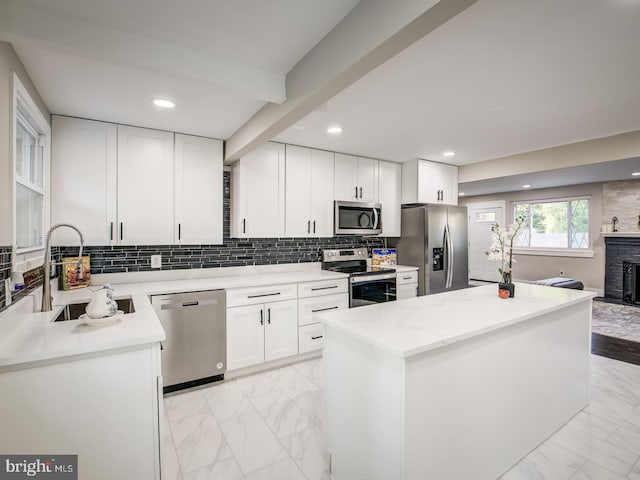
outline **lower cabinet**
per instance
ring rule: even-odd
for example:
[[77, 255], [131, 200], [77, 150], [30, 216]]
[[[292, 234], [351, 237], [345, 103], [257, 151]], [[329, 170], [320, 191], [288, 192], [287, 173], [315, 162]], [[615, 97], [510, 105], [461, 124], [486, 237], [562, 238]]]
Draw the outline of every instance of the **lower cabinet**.
[[323, 348], [324, 342], [324, 327], [320, 322], [308, 325], [300, 326], [298, 330], [299, 353], [306, 353]]
[[418, 293], [418, 274], [417, 269], [415, 271], [401, 272], [397, 273], [396, 286], [396, 300], [400, 300], [408, 298], [416, 297]]
[[287, 300], [279, 302], [273, 302], [229, 308], [227, 310], [227, 363], [229, 371], [297, 354], [298, 346], [297, 300]]

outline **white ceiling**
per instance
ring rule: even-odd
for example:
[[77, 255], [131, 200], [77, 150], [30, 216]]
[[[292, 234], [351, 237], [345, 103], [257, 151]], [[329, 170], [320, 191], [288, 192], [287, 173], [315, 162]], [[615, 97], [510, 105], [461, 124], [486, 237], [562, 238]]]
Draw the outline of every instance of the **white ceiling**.
[[[57, 28], [24, 36], [8, 31], [9, 38], [51, 112], [222, 138], [227, 138], [271, 98], [278, 97], [279, 81], [283, 93], [286, 73], [319, 41], [352, 10], [359, 0], [271, 0], [267, 2], [256, 0], [189, 0], [178, 2], [171, 0], [7, 0], [8, 6], [25, 17], [24, 12], [41, 14], [42, 19]], [[177, 101], [175, 111], [158, 111], [149, 101], [157, 95]]]
[[[629, 0], [539, 0], [533, 1], [481, 0], [434, 32], [420, 40], [327, 102], [324, 108], [312, 113], [274, 139], [279, 141], [397, 161], [418, 157], [461, 165], [640, 129], [640, 2]], [[325, 134], [327, 126], [338, 124], [345, 130], [340, 137]], [[451, 149], [457, 153], [454, 158], [444, 159], [441, 152]]]

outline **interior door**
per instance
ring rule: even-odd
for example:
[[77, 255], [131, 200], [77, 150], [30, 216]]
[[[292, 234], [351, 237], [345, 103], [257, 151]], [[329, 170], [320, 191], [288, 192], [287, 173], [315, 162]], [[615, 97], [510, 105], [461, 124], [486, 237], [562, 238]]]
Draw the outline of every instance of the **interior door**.
[[468, 209], [469, 253], [469, 279], [496, 282], [500, 281], [500, 277], [498, 271], [499, 266], [497, 262], [489, 260], [485, 253], [490, 246], [491, 228], [496, 222], [504, 226], [505, 210], [506, 206], [504, 201], [497, 202], [487, 202], [471, 204], [467, 205]]

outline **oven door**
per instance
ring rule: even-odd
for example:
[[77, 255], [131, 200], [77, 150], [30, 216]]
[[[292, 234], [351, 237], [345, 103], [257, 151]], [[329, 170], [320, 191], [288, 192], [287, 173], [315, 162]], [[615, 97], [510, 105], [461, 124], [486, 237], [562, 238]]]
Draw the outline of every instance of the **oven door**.
[[335, 224], [334, 233], [337, 235], [376, 235], [382, 233], [381, 205], [372, 203], [336, 201], [334, 216]]
[[396, 299], [396, 276], [394, 272], [393, 274], [358, 276], [350, 277], [350, 308], [397, 300]]

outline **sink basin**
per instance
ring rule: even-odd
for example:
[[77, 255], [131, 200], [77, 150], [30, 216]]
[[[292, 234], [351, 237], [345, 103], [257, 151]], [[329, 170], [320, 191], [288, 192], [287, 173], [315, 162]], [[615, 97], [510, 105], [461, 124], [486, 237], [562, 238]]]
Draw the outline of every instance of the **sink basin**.
[[[89, 302], [84, 302], [80, 303], [66, 304], [61, 311], [53, 321], [55, 322], [73, 320], [77, 319], [86, 312], [86, 308]], [[135, 312], [134, 304], [132, 298], [121, 298], [116, 300], [118, 310], [122, 310], [126, 314]]]

